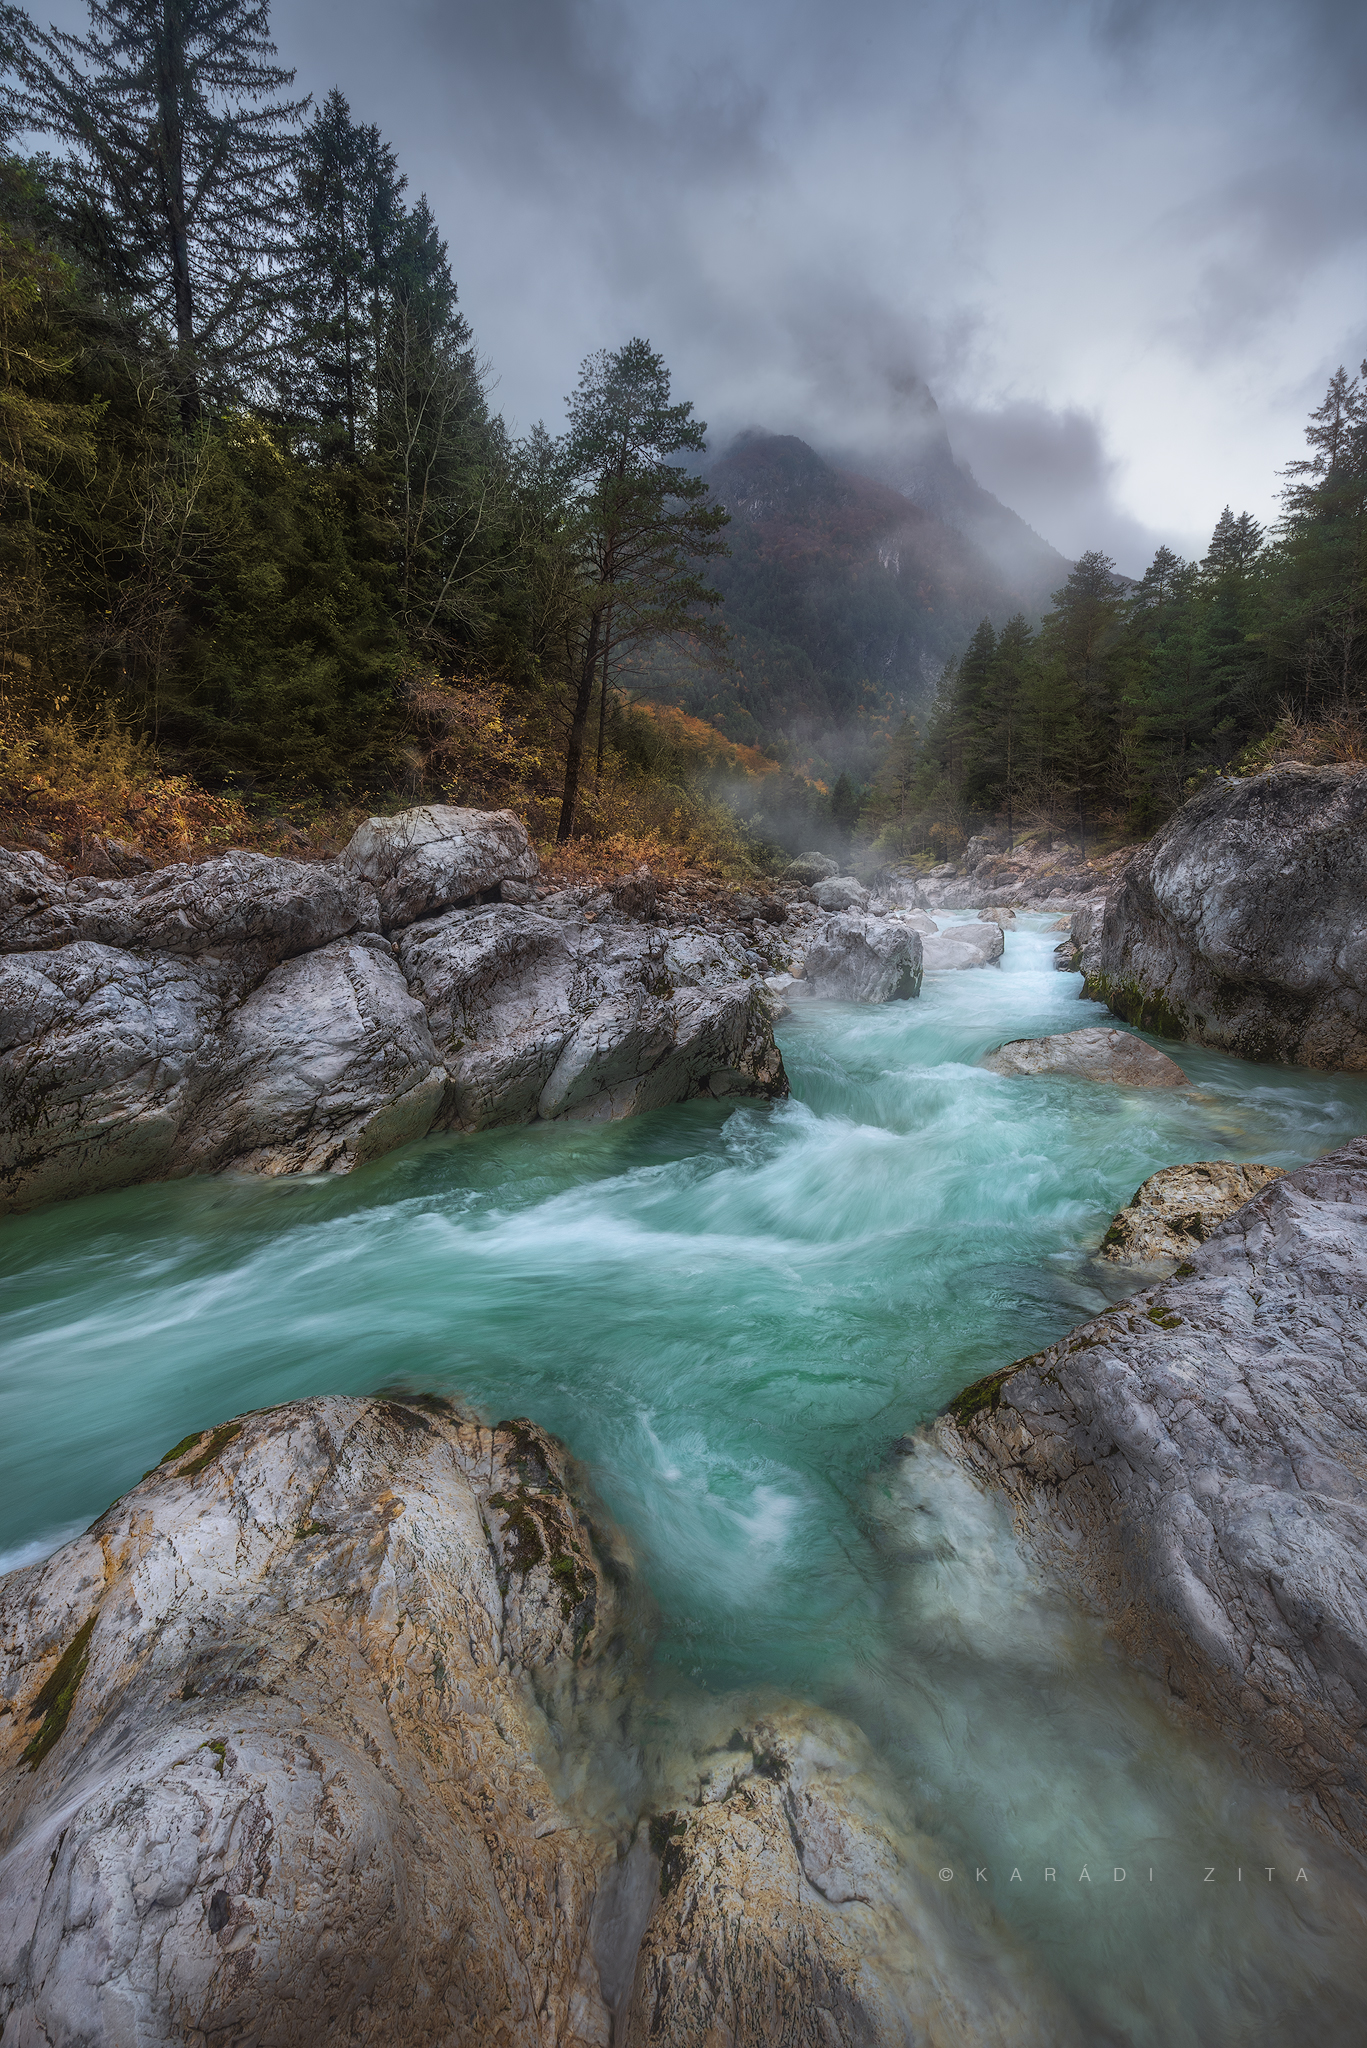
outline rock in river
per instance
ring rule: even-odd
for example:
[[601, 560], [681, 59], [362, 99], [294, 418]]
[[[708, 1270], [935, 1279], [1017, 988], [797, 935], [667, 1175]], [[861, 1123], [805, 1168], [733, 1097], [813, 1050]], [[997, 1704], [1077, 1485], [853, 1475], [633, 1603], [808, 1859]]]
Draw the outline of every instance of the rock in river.
[[1099, 939], [1089, 941], [1083, 961], [1087, 990], [1127, 1020], [1167, 1035], [1223, 1048], [1245, 1059], [1367, 1070], [1367, 768], [1351, 765], [1312, 767], [1289, 764], [1247, 780], [1219, 780], [1182, 807], [1131, 863], [1106, 906]]
[[[431, 1395], [300, 1401], [187, 1437], [81, 1538], [0, 1582], [0, 2021], [6, 2042], [149, 2048], [234, 2041], [270, 2048], [601, 2048], [727, 2041], [735, 2048], [857, 2048], [1081, 2048], [1074, 2027], [983, 1901], [946, 1898], [934, 1845], [906, 1826], [890, 1834], [862, 1735], [835, 1717], [796, 1707], [756, 1716], [724, 1697], [710, 1707], [716, 1726], [675, 1759], [668, 1806], [651, 1808], [645, 1757], [629, 1732], [653, 1618], [626, 1552], [561, 1446], [527, 1421], [482, 1428]], [[660, 1704], [651, 1700], [650, 1751], [660, 1749]]]
[[1007, 1042], [986, 1056], [981, 1064], [1003, 1076], [1056, 1074], [1135, 1087], [1186, 1087], [1186, 1076], [1173, 1060], [1131, 1033], [1105, 1027], [1090, 1027], [1038, 1039]]
[[922, 940], [920, 934], [901, 919], [875, 917], [849, 913], [827, 918], [808, 943], [805, 958], [805, 973], [810, 993], [815, 997], [869, 1003], [917, 997], [922, 983]]
[[1004, 950], [1004, 932], [996, 921], [966, 923], [940, 928], [937, 935], [924, 939], [924, 964], [927, 969], [958, 969], [987, 965], [1001, 958]]
[[1107, 1616], [1121, 1644], [1193, 1707], [1311, 1797], [1327, 1820], [1360, 1849], [1367, 1840], [1367, 1406], [1367, 1302], [1367, 1140], [1359, 1139], [1313, 1164], [1273, 1180], [1197, 1246], [1172, 1280], [1145, 1290], [1043, 1351], [968, 1389], [937, 1429], [943, 1446], [1008, 1495], [1033, 1555]]
[[590, 1119], [624, 1115], [701, 1095], [782, 1095], [788, 1091], [781, 1058], [773, 1042], [770, 1004], [749, 954], [737, 944], [702, 933], [673, 933], [636, 923], [550, 918], [522, 907], [500, 903], [414, 925], [402, 936], [398, 954], [409, 985], [426, 1007], [450, 1083], [439, 1121], [463, 1129], [565, 1116]]
[[1218, 1161], [1171, 1166], [1151, 1175], [1113, 1220], [1098, 1251], [1101, 1258], [1129, 1265], [1186, 1259], [1194, 1243], [1204, 1242], [1216, 1226], [1254, 1196], [1270, 1180], [1279, 1177], [1281, 1169], [1265, 1165]]

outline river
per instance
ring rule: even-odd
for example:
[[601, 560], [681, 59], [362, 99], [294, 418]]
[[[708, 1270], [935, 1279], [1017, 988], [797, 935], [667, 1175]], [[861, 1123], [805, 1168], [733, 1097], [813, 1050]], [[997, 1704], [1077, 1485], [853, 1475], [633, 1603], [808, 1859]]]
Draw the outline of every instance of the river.
[[631, 1539], [662, 1608], [658, 1684], [699, 1700], [732, 1691], [801, 1695], [859, 1720], [914, 1817], [965, 1885], [983, 1868], [1007, 1938], [1023, 1940], [1072, 2001], [1091, 2037], [1146, 2048], [1361, 2040], [1367, 1884], [1284, 1800], [1259, 1790], [1112, 1652], [1100, 1630], [1038, 1584], [1018, 1556], [1005, 1517], [934, 1456], [897, 1459], [890, 1448], [977, 1375], [1039, 1347], [1135, 1284], [1089, 1257], [1112, 1214], [1158, 1166], [1214, 1156], [1294, 1166], [1367, 1129], [1367, 1080], [1246, 1064], [1180, 1047], [1191, 1091], [1127, 1091], [1061, 1079], [1002, 1079], [974, 1064], [996, 1042], [1101, 1021], [1051, 961], [1057, 934], [1024, 917], [997, 968], [927, 975], [921, 1000], [876, 1007], [798, 1003], [779, 1029], [794, 1095], [785, 1105], [693, 1104], [608, 1126], [559, 1124], [426, 1141], [344, 1180], [176, 1182], [94, 1198], [5, 1222], [0, 1240], [0, 1571], [41, 1555], [85, 1525], [191, 1429], [307, 1394], [422, 1387], [452, 1393], [489, 1418], [526, 1413], [570, 1443]]

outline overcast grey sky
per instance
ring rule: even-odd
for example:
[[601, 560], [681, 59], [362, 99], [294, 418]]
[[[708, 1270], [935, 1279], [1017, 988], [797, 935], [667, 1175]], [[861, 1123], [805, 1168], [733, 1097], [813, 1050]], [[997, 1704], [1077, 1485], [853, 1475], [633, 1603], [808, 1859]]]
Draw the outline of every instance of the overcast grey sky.
[[[1335, 0], [1018, 0], [938, 0], [928, 6], [865, 0], [275, 0], [276, 41], [307, 91], [341, 85], [359, 118], [378, 121], [442, 220], [465, 308], [499, 379], [495, 401], [517, 426], [556, 421], [584, 352], [646, 333], [719, 438], [750, 424], [877, 452], [897, 430], [899, 384], [918, 371], [935, 391], [957, 449], [983, 481], [1069, 555], [1099, 544], [1136, 574], [1159, 539], [1200, 551], [1224, 502], [1271, 516], [1278, 480], [1335, 363], [1367, 354], [1367, 7]], [[79, 0], [38, 3], [38, 18], [85, 19]]]

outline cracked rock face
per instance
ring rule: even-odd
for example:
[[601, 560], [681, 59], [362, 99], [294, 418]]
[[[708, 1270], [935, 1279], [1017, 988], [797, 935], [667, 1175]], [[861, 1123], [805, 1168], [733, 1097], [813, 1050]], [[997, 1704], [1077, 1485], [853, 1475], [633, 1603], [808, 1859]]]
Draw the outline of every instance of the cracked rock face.
[[1280, 1177], [1282, 1169], [1265, 1165], [1220, 1161], [1168, 1167], [1150, 1176], [1114, 1218], [1099, 1248], [1099, 1256], [1112, 1262], [1133, 1265], [1186, 1260], [1194, 1244], [1203, 1243], [1217, 1225], [1254, 1196], [1269, 1181]]
[[1032, 1553], [1107, 1615], [1121, 1644], [1186, 1700], [1315, 1799], [1329, 1823], [1360, 1848], [1367, 1844], [1367, 1781], [1363, 1751], [1367, 1687], [1367, 1144], [1362, 1138], [1303, 1169], [1276, 1179], [1190, 1251], [1178, 1274], [961, 1395], [937, 1430], [943, 1447], [1009, 1495]]
[[615, 1117], [703, 1095], [783, 1096], [788, 1088], [761, 984], [767, 963], [738, 938], [667, 930], [643, 921], [655, 907], [649, 877], [633, 877], [594, 908], [567, 899], [554, 918], [519, 902], [449, 910], [448, 902], [504, 888], [527, 895], [538, 863], [523, 826], [511, 815], [432, 807], [364, 825], [340, 862], [312, 864], [238, 852], [129, 879], [72, 878], [41, 854], [0, 854], [0, 1209], [13, 1209], [171, 1175], [224, 1170], [255, 1173], [344, 1172], [441, 1125], [470, 1129], [539, 1117]]
[[627, 2048], [682, 2048], [682, 2044], [715, 2043], [740, 2048], [903, 2048], [910, 2042], [943, 2048], [1082, 2048], [1076, 2025], [1001, 1926], [971, 1900], [951, 1899], [936, 1873], [941, 1857], [899, 1808], [893, 1812], [863, 1736], [849, 1724], [814, 1709], [779, 1708], [700, 1759], [694, 1798], [652, 1821], [650, 1837], [659, 1855], [659, 1898], [640, 1939], [631, 2002], [619, 2037]]
[[371, 818], [357, 830], [342, 856], [342, 865], [376, 889], [384, 931], [388, 932], [474, 898], [505, 883], [524, 884], [536, 881], [540, 866], [521, 823], [510, 810], [488, 811], [440, 805], [415, 808], [392, 817]]
[[806, 945], [805, 974], [810, 994], [819, 998], [869, 1003], [914, 998], [921, 992], [923, 938], [903, 920], [849, 912], [824, 919]]
[[1054, 1074], [1133, 1087], [1174, 1088], [1187, 1086], [1187, 1077], [1175, 1061], [1131, 1033], [1108, 1027], [1090, 1027], [1033, 1040], [1009, 1041], [984, 1057], [982, 1066], [1006, 1076], [1032, 1076]]
[[739, 945], [699, 933], [672, 934], [645, 925], [549, 917], [520, 906], [498, 904], [413, 926], [399, 942], [402, 968], [427, 1009], [450, 1082], [441, 1121], [461, 1129], [566, 1116], [588, 1120], [625, 1115], [698, 1096], [787, 1094], [787, 1081], [772, 1035], [772, 1012], [760, 978], [763, 962]]
[[1092, 935], [1082, 959], [1088, 991], [1128, 1021], [1253, 1059], [1359, 1071], [1367, 1069], [1367, 770], [1353, 765], [1309, 767], [1292, 764], [1244, 781], [1220, 781], [1187, 803], [1136, 857], [1107, 903], [1099, 937]]
[[[241, 1418], [185, 1440], [79, 1540], [0, 1582], [0, 2017], [6, 2042], [149, 2048], [232, 2040], [268, 2048], [403, 2043], [405, 2048], [678, 2048], [693, 2041], [801, 2048], [1081, 2048], [1073, 2024], [985, 1903], [945, 1892], [934, 1847], [893, 1810], [865, 1739], [846, 1721], [795, 1705], [747, 1718], [743, 1703], [714, 1700], [674, 1769], [671, 1804], [651, 1811], [631, 1722], [653, 1619], [622, 1542], [588, 1501], [564, 1449], [527, 1421], [480, 1428], [434, 1396], [313, 1400]], [[650, 1695], [650, 1749], [660, 1748], [661, 1708]]]
[[590, 1697], [612, 1700], [625, 1682], [623, 1564], [596, 1547], [558, 1447], [528, 1423], [481, 1430], [440, 1404], [322, 1399], [250, 1417], [191, 1441], [56, 1558], [0, 1581], [1, 1690], [12, 1711], [0, 1720], [0, 2009], [6, 2040], [158, 2045], [235, 2038], [269, 2045], [342, 2041], [607, 2045], [609, 2026], [591, 1950], [591, 1908], [613, 1841], [561, 1812], [537, 1756], [553, 1752], [555, 1718]]

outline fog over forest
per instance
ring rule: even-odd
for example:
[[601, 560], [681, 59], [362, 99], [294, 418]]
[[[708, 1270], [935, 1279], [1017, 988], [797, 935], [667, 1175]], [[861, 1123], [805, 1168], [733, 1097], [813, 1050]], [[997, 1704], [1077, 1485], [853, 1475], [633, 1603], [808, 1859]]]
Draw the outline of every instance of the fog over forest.
[[[415, 191], [427, 190], [448, 239], [464, 307], [499, 379], [493, 402], [521, 427], [560, 420], [570, 364], [607, 340], [649, 334], [721, 442], [751, 425], [874, 454], [906, 432], [904, 379], [918, 371], [938, 397], [956, 450], [985, 484], [1069, 557], [1098, 546], [1138, 576], [1160, 541], [1199, 554], [1227, 500], [1265, 520], [1306, 416], [1335, 365], [1367, 353], [1362, 296], [1367, 16], [1343, 0], [995, 5], [796, 4], [642, 9], [603, 0], [505, 0], [505, 4], [286, 0], [271, 13], [281, 57], [318, 94], [333, 82], [395, 141]], [[81, 28], [83, 0], [59, 0], [35, 13]]]

